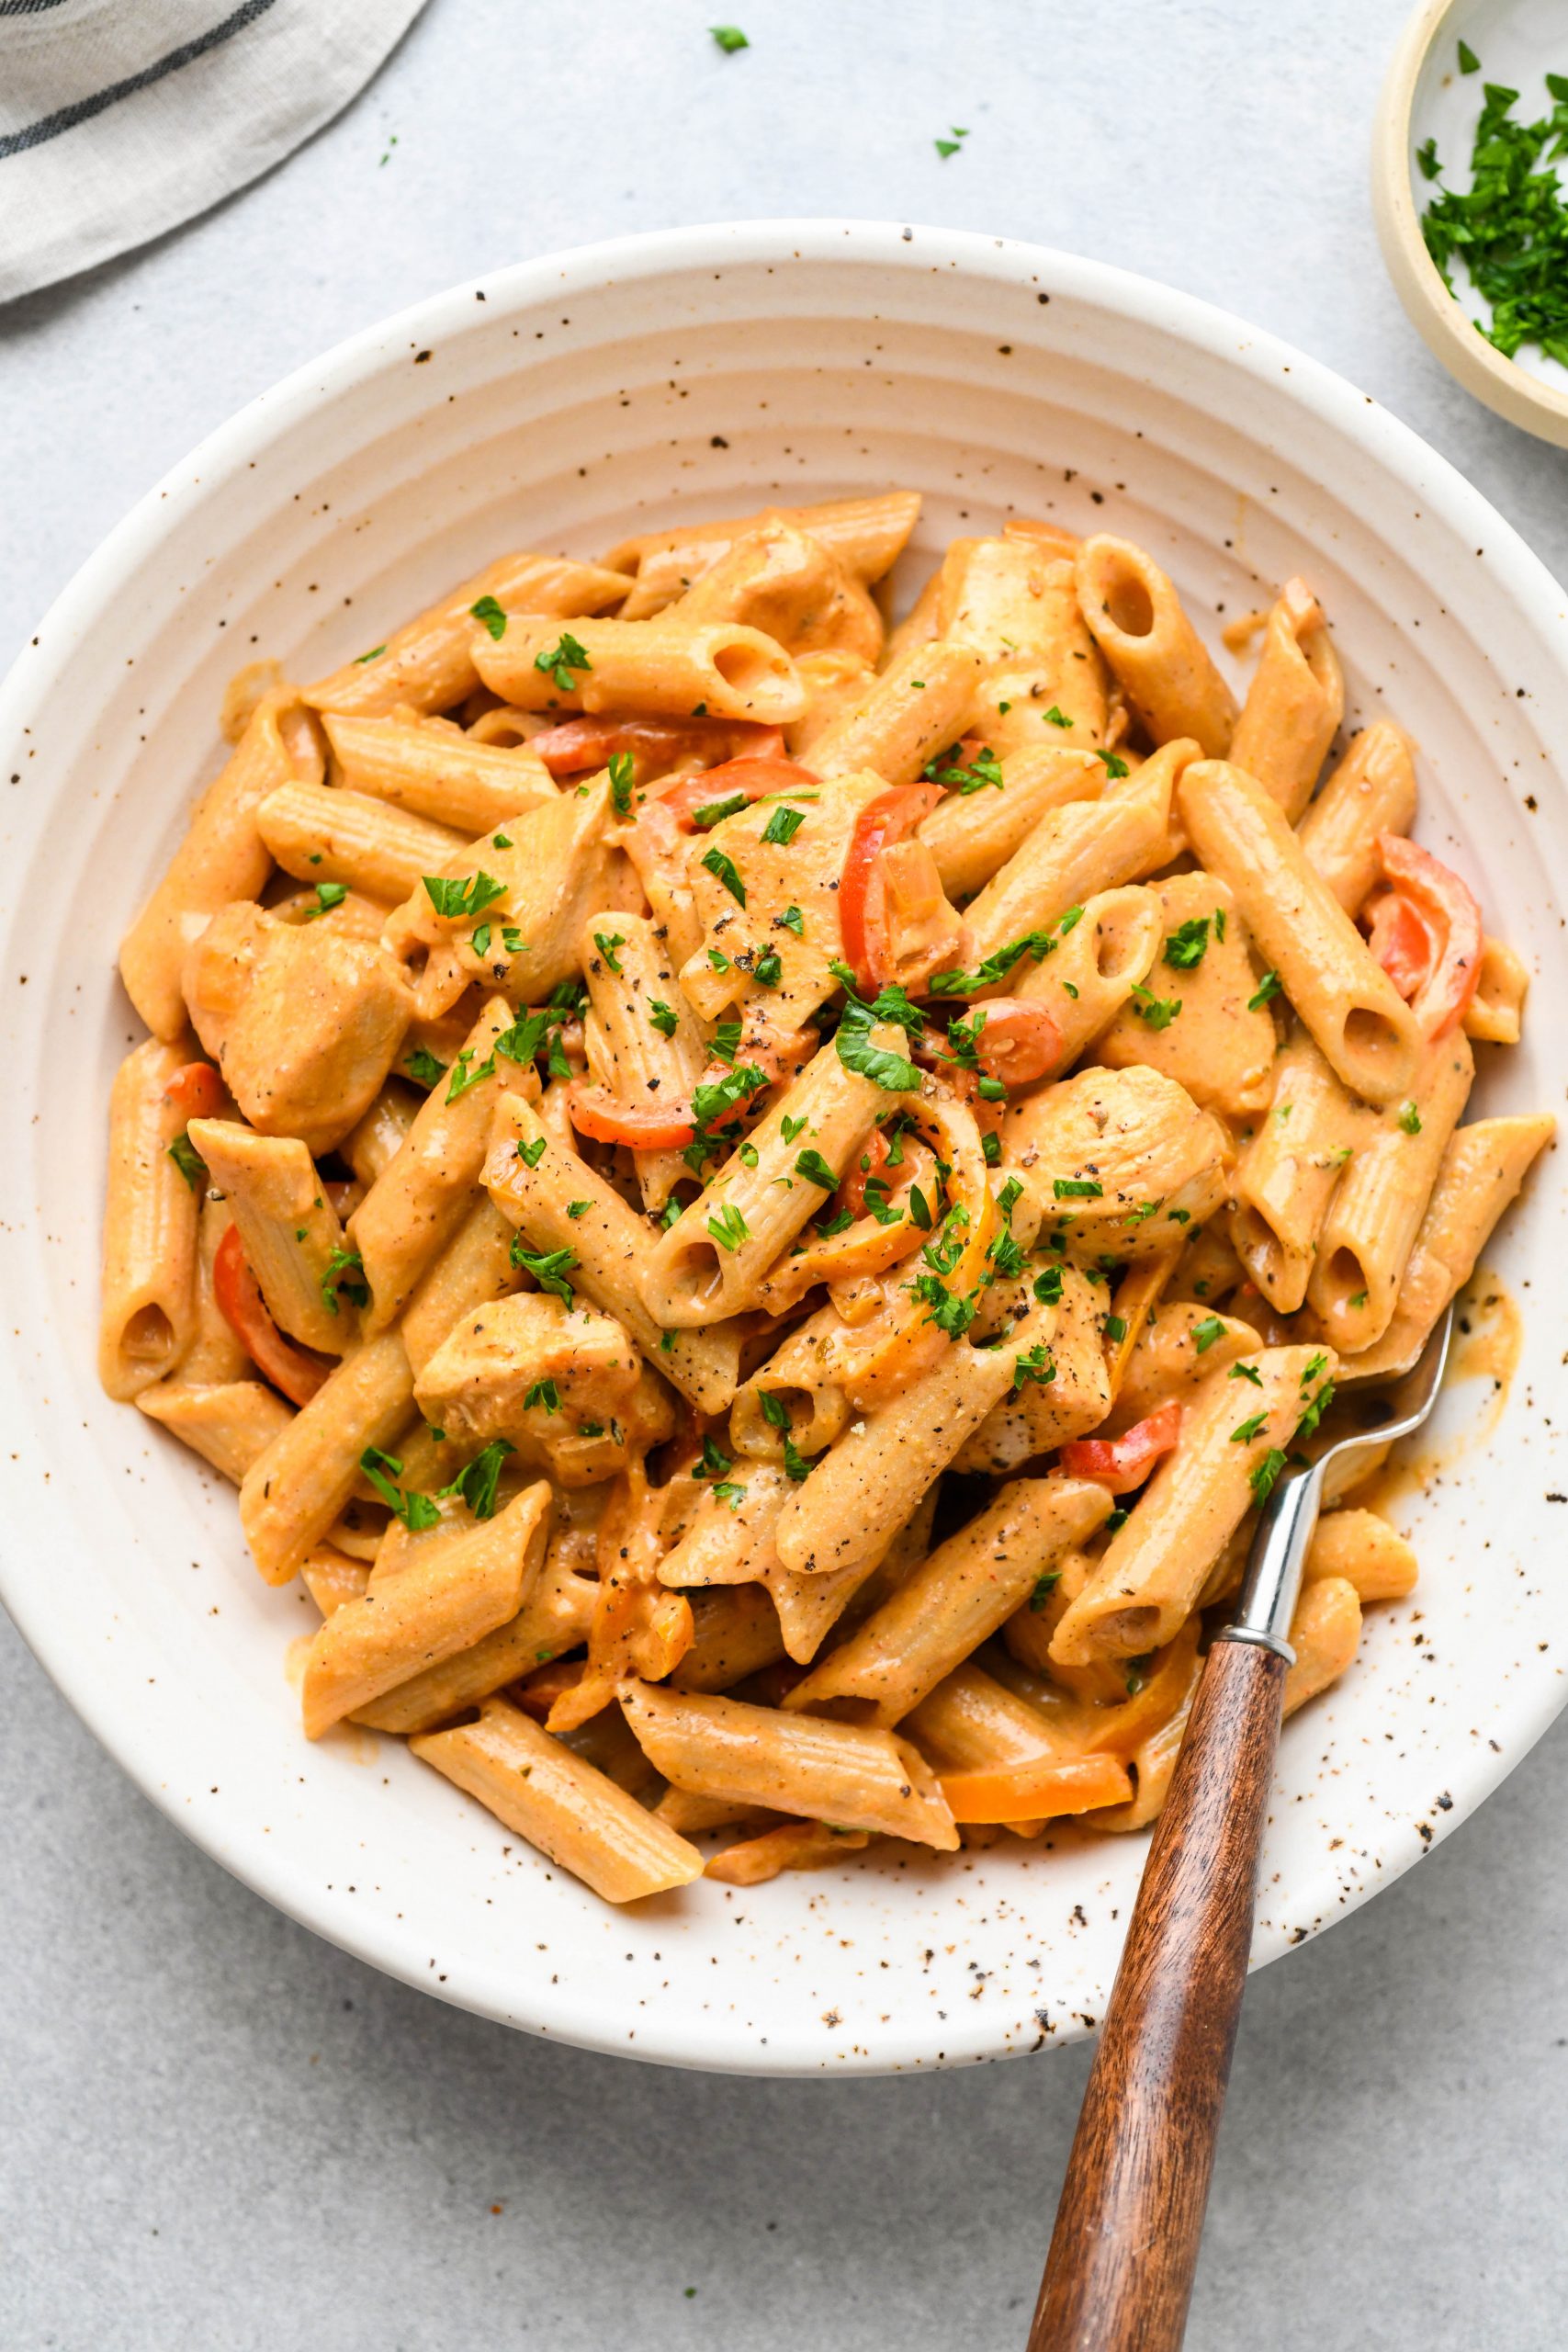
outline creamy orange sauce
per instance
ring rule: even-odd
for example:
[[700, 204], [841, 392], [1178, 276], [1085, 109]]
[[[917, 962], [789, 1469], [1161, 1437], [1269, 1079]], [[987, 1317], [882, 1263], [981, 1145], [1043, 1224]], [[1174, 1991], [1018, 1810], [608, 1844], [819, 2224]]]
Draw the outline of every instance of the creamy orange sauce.
[[1356, 1492], [1355, 1501], [1398, 1522], [1399, 1508], [1424, 1496], [1434, 1478], [1493, 1437], [1501, 1420], [1522, 1351], [1523, 1324], [1519, 1307], [1498, 1278], [1488, 1270], [1480, 1267], [1456, 1300], [1454, 1338], [1445, 1387], [1482, 1379], [1491, 1384], [1471, 1424], [1446, 1443], [1422, 1442], [1397, 1454]]

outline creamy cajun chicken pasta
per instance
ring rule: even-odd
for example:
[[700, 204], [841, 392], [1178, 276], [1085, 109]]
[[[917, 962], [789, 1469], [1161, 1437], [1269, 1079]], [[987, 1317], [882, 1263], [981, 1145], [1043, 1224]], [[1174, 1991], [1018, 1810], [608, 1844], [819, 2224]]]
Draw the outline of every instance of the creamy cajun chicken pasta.
[[[897, 492], [652, 533], [589, 561], [508, 555], [331, 676], [299, 686], [263, 662], [235, 679], [222, 716], [232, 750], [120, 954], [126, 988], [152, 1034], [123, 1063], [112, 1093], [101, 1379], [232, 1482], [256, 1570], [276, 1587], [299, 1577], [321, 1616], [299, 1679], [305, 1737], [348, 1720], [387, 1734], [612, 1903], [710, 1877], [746, 1885], [891, 1838], [934, 1849], [1149, 1823], [1168, 1783], [1207, 1641], [1236, 1589], [1257, 1508], [1344, 1385], [1411, 1363], [1551, 1130], [1544, 1115], [1464, 1120], [1476, 1045], [1517, 1039], [1526, 974], [1459, 874], [1416, 841], [1416, 746], [1382, 718], [1338, 749], [1343, 681], [1325, 612], [1299, 578], [1226, 637], [1257, 660], [1240, 707], [1168, 578], [1137, 546], [1025, 521], [955, 542], [891, 631], [886, 586], [919, 502]], [[1320, 1524], [1293, 1628], [1288, 1711], [1351, 1666], [1365, 1609], [1413, 1587], [1410, 1544], [1350, 1494]]]

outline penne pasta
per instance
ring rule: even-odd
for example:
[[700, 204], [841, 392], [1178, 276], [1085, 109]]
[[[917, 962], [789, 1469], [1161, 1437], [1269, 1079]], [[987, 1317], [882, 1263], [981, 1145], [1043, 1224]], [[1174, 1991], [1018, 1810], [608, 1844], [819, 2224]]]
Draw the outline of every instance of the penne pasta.
[[[220, 724], [234, 750], [124, 945], [122, 972], [149, 1028], [112, 1086], [100, 1348], [102, 1383], [237, 1487], [241, 1524], [264, 1581], [300, 1579], [320, 1614], [299, 1681], [308, 1738], [345, 1722], [394, 1737], [608, 1903], [673, 1892], [705, 1874], [693, 1836], [739, 1830], [705, 1874], [761, 1902], [780, 1872], [835, 1867], [883, 1839], [1050, 1858], [1049, 1823], [1114, 1835], [1146, 1826], [1164, 1803], [1217, 1618], [1239, 1591], [1257, 1510], [1345, 1381], [1404, 1370], [1463, 1283], [1554, 1124], [1517, 1114], [1461, 1126], [1478, 1042], [1518, 1040], [1529, 974], [1457, 875], [1418, 842], [1411, 741], [1377, 719], [1311, 797], [1344, 709], [1339, 663], [1311, 582], [1293, 578], [1224, 640], [1263, 647], [1241, 711], [1168, 576], [1131, 541], [1021, 517], [953, 539], [898, 626], [886, 579], [920, 503], [892, 492], [639, 533], [599, 563], [510, 554], [303, 692], [264, 657], [230, 682]], [[1371, 1508], [1362, 1462], [1330, 1482], [1294, 1618], [1287, 1711], [1323, 1692], [1355, 1659], [1363, 1610], [1413, 1590], [1413, 1548]]]
[[1255, 780], [1235, 766], [1208, 761], [1188, 768], [1177, 788], [1178, 809], [1205, 865], [1228, 884], [1256, 942], [1297, 1014], [1347, 1087], [1379, 1105], [1409, 1092], [1419, 1043], [1415, 1020], [1326, 884], [1321, 879], [1279, 807]]

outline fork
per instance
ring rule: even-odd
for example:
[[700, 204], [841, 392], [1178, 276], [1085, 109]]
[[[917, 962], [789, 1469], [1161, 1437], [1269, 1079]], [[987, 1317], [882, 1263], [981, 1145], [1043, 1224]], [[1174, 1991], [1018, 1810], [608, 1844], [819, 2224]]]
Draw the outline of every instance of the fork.
[[1027, 2352], [1179, 2352], [1185, 2328], [1251, 1943], [1258, 1864], [1279, 1738], [1283, 1682], [1294, 1655], [1287, 1639], [1328, 1472], [1419, 1428], [1430, 1413], [1447, 1365], [1452, 1313], [1450, 1306], [1404, 1376], [1354, 1392], [1359, 1407], [1387, 1407], [1385, 1419], [1324, 1446], [1314, 1460], [1287, 1464], [1260, 1512], [1235, 1620], [1212, 1643], [1169, 1790], [1158, 1817], [1083, 2101]]

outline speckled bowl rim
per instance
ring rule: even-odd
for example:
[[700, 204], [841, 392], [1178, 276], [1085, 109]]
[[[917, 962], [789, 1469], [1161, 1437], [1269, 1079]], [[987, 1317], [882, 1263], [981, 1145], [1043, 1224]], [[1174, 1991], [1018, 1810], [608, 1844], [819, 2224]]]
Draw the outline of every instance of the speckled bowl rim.
[[[1316, 360], [1195, 298], [1100, 263], [1013, 240], [888, 222], [782, 220], [703, 225], [599, 243], [498, 270], [427, 299], [355, 335], [254, 400], [152, 488], [87, 560], [51, 609], [39, 638], [69, 646], [94, 615], [129, 588], [162, 537], [175, 496], [198, 477], [208, 496], [242, 472], [314, 406], [470, 324], [480, 288], [491, 319], [541, 300], [684, 270], [870, 262], [995, 282], [1000, 288], [1043, 285], [1133, 321], [1288, 397], [1303, 414], [1345, 439], [1466, 541], [1484, 542], [1492, 570], [1511, 604], [1529, 616], [1547, 662], [1568, 686], [1568, 641], [1561, 593], [1543, 565], [1473, 487], [1405, 426]], [[316, 1879], [280, 1859], [261, 1826], [220, 1806], [196, 1815], [114, 1668], [98, 1668], [9, 1544], [0, 1564], [0, 1597], [44, 1668], [83, 1720], [147, 1797], [203, 1849], [288, 1916], [367, 1963], [472, 2012], [587, 2048], [660, 2063], [752, 2074], [874, 2073], [951, 2065], [1006, 2053], [982, 2028], [949, 2030], [939, 2053], [931, 2025], [912, 2017], [877, 2047], [824, 2067], [821, 2053], [783, 2038], [762, 2057], [754, 2040], [724, 2025], [652, 2028], [630, 2049], [603, 1999], [581, 2000], [567, 1982], [525, 2014], [483, 1963], [455, 1962], [438, 1984], [409, 1941], [371, 1915], [330, 1906]], [[1314, 1926], [1329, 1925], [1389, 1883], [1478, 1806], [1553, 1721], [1568, 1696], [1568, 1680], [1541, 1678], [1515, 1698], [1507, 1752], [1479, 1744], [1450, 1770], [1450, 1801], [1434, 1821], [1391, 1826], [1381, 1840], [1377, 1867]], [[26, 650], [0, 688], [0, 744], [19, 741], [51, 688], [50, 655]], [[0, 1498], [26, 1521], [39, 1510], [16, 1460], [0, 1453]], [[18, 1392], [27, 1374], [17, 1341], [0, 1331], [0, 1397]], [[1275, 1925], [1258, 1933], [1254, 1964], [1276, 1958], [1314, 1930]], [[1043, 2045], [1077, 2038], [1086, 2020]]]

